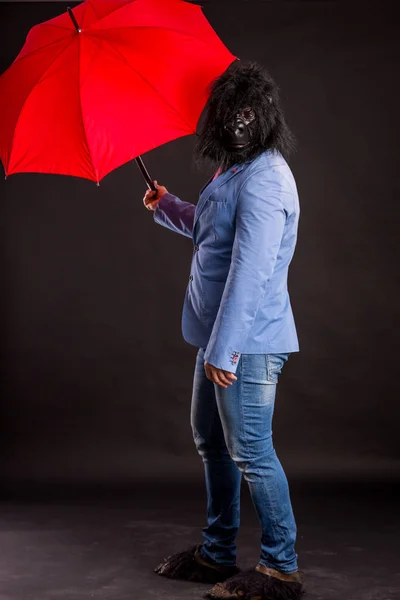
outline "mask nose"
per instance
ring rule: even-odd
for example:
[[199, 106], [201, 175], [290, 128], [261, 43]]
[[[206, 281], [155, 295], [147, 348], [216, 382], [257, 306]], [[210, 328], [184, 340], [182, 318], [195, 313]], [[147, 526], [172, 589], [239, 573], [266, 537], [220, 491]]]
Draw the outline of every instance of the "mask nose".
[[246, 127], [244, 123], [239, 119], [233, 119], [233, 120], [225, 124], [224, 127], [225, 131], [232, 136], [236, 138], [241, 138], [245, 135]]

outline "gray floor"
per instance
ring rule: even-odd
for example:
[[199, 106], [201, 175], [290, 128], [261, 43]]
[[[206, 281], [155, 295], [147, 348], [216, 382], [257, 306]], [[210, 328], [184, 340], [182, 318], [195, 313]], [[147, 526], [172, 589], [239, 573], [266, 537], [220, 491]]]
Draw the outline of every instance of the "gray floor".
[[[147, 486], [123, 489], [35, 489], [26, 490], [16, 489], [3, 495], [0, 508], [0, 600], [76, 600], [94, 599], [115, 600], [150, 599], [173, 600], [202, 598], [209, 585], [168, 580], [153, 573], [153, 569], [164, 556], [201, 541], [200, 530], [203, 525], [204, 491], [201, 486], [171, 484], [167, 487]], [[291, 483], [291, 496], [298, 527], [297, 551], [299, 555], [299, 566], [305, 573], [307, 580], [306, 598], [312, 600], [400, 600], [399, 487], [392, 484], [379, 485], [365, 484], [320, 485], [300, 483]], [[243, 488], [242, 525], [238, 540], [238, 565], [245, 568], [255, 565], [258, 557], [259, 530], [247, 488]]]

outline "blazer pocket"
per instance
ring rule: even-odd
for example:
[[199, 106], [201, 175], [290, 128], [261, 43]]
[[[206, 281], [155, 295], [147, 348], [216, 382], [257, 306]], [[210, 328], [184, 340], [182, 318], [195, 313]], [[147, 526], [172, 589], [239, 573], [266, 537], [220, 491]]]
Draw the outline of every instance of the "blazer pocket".
[[214, 201], [207, 199], [201, 210], [199, 217], [200, 226], [203, 238], [213, 244], [218, 238], [216, 223], [220, 220], [219, 215], [223, 213], [224, 209], [226, 210], [227, 202], [225, 201]]
[[227, 199], [222, 199], [216, 200], [208, 199], [207, 202], [209, 205], [209, 219], [213, 232], [215, 241], [224, 241], [231, 238], [230, 231], [232, 227], [230, 216], [229, 204]]
[[226, 204], [228, 203], [228, 199], [226, 198], [220, 198], [216, 199], [211, 197], [209, 198], [208, 198], [206, 202], [217, 205], [220, 204]]

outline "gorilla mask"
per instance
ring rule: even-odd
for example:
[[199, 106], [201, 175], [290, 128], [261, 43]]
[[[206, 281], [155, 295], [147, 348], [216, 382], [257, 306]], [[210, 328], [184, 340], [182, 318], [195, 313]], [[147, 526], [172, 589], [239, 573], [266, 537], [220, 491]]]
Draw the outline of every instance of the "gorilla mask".
[[268, 149], [279, 152], [286, 157], [294, 147], [294, 138], [285, 122], [280, 104], [277, 85], [265, 69], [260, 65], [254, 62], [247, 64], [237, 61], [230, 65], [224, 73], [211, 83], [209, 100], [204, 112], [204, 119], [195, 150], [195, 161], [199, 167], [203, 162], [210, 163], [215, 168], [220, 167], [223, 172], [235, 164], [246, 162]]
[[255, 113], [253, 109], [249, 107], [246, 107], [233, 115], [223, 126], [220, 135], [221, 143], [227, 151], [239, 151], [250, 146], [252, 143], [253, 134], [249, 126], [255, 119]]

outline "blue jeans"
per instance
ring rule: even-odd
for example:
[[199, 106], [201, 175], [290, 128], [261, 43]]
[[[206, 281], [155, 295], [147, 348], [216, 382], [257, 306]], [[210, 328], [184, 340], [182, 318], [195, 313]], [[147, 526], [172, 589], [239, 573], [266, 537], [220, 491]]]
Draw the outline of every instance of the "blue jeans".
[[200, 348], [197, 354], [194, 376], [191, 412], [191, 425], [197, 450], [204, 462], [207, 499], [207, 525], [202, 531], [205, 541], [201, 549], [204, 556], [224, 565], [234, 565], [236, 561], [236, 539], [240, 521], [240, 490], [242, 473], [248, 485], [253, 503], [261, 525], [261, 553], [259, 563], [286, 573], [292, 573], [298, 569], [296, 553], [294, 547], [297, 529], [291, 504], [287, 479], [273, 446], [272, 435], [272, 421], [278, 376], [290, 354], [241, 354], [236, 371], [237, 380], [226, 388], [214, 383], [207, 378], [204, 367], [204, 349]]

